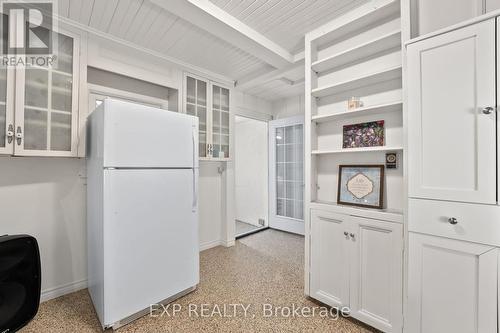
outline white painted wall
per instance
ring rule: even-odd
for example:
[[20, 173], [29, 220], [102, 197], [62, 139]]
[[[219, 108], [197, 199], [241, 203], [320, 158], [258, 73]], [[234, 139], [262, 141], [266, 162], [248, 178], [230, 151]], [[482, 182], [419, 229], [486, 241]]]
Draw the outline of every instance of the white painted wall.
[[64, 292], [80, 289], [86, 286], [87, 268], [86, 243], [86, 205], [85, 160], [73, 158], [0, 157], [0, 200], [1, 204], [0, 234], [29, 234], [37, 238], [40, 247], [42, 270], [42, 289], [48, 297]]
[[268, 218], [268, 126], [266, 122], [238, 116], [235, 119], [235, 198], [236, 205], [235, 214], [235, 219], [259, 226], [259, 219], [264, 219], [267, 226]]
[[284, 99], [279, 100], [275, 102], [273, 102], [272, 107], [272, 113], [275, 119], [287, 118], [288, 117], [300, 115], [304, 115], [305, 111], [304, 96], [303, 94], [301, 95], [292, 97]]

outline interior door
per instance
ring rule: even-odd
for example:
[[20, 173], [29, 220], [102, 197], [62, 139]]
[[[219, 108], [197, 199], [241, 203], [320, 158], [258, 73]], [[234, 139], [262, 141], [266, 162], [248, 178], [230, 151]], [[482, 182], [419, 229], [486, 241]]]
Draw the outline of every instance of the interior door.
[[496, 203], [496, 142], [495, 53], [495, 19], [486, 21], [412, 44], [408, 46], [408, 83], [409, 129], [408, 133], [409, 149], [409, 197], [492, 204]]
[[350, 233], [351, 254], [350, 267], [350, 300], [351, 316], [385, 332], [401, 332], [403, 311], [402, 301], [403, 279], [403, 225], [401, 224], [356, 217], [349, 217], [352, 229]]
[[270, 227], [277, 229], [304, 235], [304, 153], [303, 130], [303, 117], [292, 117], [269, 122], [269, 193]]
[[409, 236], [408, 308], [407, 329], [408, 333], [440, 333], [444, 332], [465, 333], [497, 333], [497, 276], [498, 250], [490, 246], [409, 232]]
[[347, 216], [318, 210], [311, 210], [311, 239], [310, 288], [310, 296], [328, 305], [340, 307], [349, 305], [349, 254], [350, 241], [348, 233]]
[[197, 284], [199, 280], [199, 250], [197, 212], [192, 170], [186, 169], [124, 169], [120, 170], [105, 170], [104, 179], [105, 188], [104, 193], [105, 210], [104, 217], [104, 233], [105, 304], [106, 325], [112, 324], [149, 306]]

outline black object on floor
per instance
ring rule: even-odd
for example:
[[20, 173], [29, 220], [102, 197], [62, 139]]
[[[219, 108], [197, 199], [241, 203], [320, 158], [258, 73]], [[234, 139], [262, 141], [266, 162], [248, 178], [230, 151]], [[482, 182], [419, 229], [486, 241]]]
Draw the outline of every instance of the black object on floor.
[[34, 318], [38, 310], [40, 300], [41, 282], [41, 276], [40, 257], [38, 245], [35, 238], [27, 235], [0, 236], [0, 332], [16, 332]]

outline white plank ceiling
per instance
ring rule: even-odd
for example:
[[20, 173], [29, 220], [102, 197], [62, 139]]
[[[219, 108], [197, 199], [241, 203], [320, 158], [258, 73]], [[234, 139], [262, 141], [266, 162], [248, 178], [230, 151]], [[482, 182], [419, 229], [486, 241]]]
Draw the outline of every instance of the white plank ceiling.
[[[212, 34], [171, 13], [167, 10], [147, 0], [59, 0], [59, 15], [79, 23], [162, 54], [225, 76], [235, 80], [270, 71], [276, 68], [257, 57], [225, 41], [223, 37]], [[356, 5], [370, 0], [210, 0], [217, 6], [293, 54], [303, 49], [303, 38], [305, 33], [323, 24]], [[292, 83], [301, 79], [288, 72], [282, 78], [251, 88], [246, 92], [271, 100], [291, 96], [303, 91], [302, 85]]]
[[213, 3], [232, 15], [290, 51], [296, 53], [304, 49], [304, 35], [308, 32], [324, 24], [343, 13], [371, 0], [209, 0]]

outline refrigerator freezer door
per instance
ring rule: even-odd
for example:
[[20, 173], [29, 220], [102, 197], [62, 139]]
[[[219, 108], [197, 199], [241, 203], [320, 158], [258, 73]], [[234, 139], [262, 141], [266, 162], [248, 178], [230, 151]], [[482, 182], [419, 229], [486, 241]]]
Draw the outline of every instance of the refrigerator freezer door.
[[187, 168], [197, 167], [198, 131], [198, 118], [188, 115], [154, 108], [127, 102], [110, 99], [105, 99], [104, 104], [104, 167], [150, 168], [154, 167], [163, 168]]
[[199, 250], [197, 213], [193, 206], [194, 202], [193, 183], [197, 181], [193, 174], [193, 169], [160, 169], [146, 170], [134, 169], [120, 170], [104, 170], [104, 268], [104, 307], [105, 326], [111, 325], [150, 306], [199, 283]]

